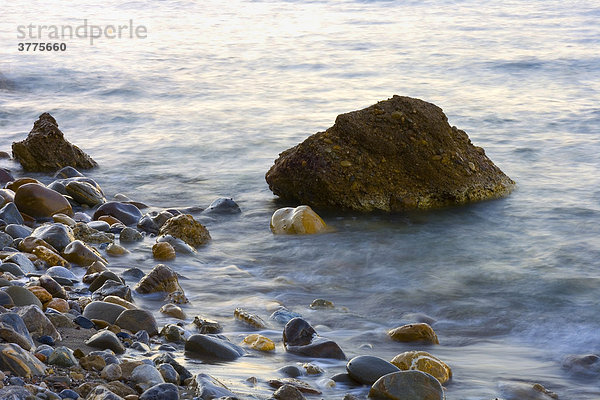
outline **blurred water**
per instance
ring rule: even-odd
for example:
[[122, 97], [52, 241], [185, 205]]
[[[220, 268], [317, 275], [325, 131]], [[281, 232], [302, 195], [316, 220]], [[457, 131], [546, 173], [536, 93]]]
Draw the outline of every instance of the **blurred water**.
[[[4, 5], [0, 29], [0, 150], [9, 150], [11, 141], [22, 140], [39, 114], [51, 111], [68, 139], [85, 149], [101, 166], [89, 173], [110, 195], [120, 192], [157, 207], [207, 206], [216, 196], [233, 196], [244, 211], [239, 217], [199, 217], [208, 227], [214, 240], [194, 257], [179, 257], [172, 265], [189, 280], [181, 281], [192, 303], [186, 310], [190, 316], [200, 314], [223, 321], [230, 339], [241, 340], [248, 329], [232, 321], [233, 308], [243, 306], [266, 318], [278, 302], [308, 317], [321, 333], [337, 341], [349, 356], [371, 353], [387, 359], [413, 347], [387, 341], [384, 331], [410, 320], [405, 314], [422, 313], [432, 317], [442, 345], [428, 349], [452, 366], [455, 378], [446, 386], [448, 399], [490, 399], [501, 394], [498, 386], [507, 381], [538, 382], [567, 399], [599, 399], [597, 381], [571, 376], [559, 366], [566, 353], [599, 353], [600, 181], [598, 176], [600, 119], [600, 7], [592, 2], [528, 1], [487, 2], [463, 1], [201, 1], [83, 1], [72, 4], [15, 1]], [[457, 208], [390, 216], [322, 212], [336, 232], [318, 237], [274, 237], [267, 226], [271, 214], [278, 206], [263, 177], [279, 152], [332, 125], [337, 114], [367, 106], [396, 94], [418, 97], [443, 107], [453, 125], [465, 130], [519, 186], [507, 199]], [[147, 39], [102, 39], [92, 46], [84, 39], [67, 40], [66, 53], [17, 52], [17, 25], [80, 25], [85, 17], [93, 24], [123, 24], [131, 20], [148, 28]], [[249, 375], [270, 380], [278, 367], [301, 360], [285, 354], [280, 346], [275, 354], [215, 366], [190, 364], [194, 370], [214, 373], [240, 392], [262, 396], [270, 393], [264, 381], [254, 388], [243, 383]], [[129, 256], [116, 262], [149, 270], [153, 265], [149, 238]], [[307, 306], [316, 297], [332, 300], [338, 307], [332, 311], [312, 311]], [[341, 398], [348, 388], [326, 389], [323, 377], [308, 379], [325, 390], [325, 398]], [[321, 362], [328, 376], [343, 370], [343, 363]], [[279, 341], [281, 327], [275, 325], [267, 335]], [[159, 302], [137, 299], [146, 306], [157, 309]], [[20, 176], [19, 166], [4, 162]]]

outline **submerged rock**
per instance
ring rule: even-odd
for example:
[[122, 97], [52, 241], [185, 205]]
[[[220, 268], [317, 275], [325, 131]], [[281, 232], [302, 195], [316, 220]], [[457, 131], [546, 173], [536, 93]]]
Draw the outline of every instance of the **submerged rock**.
[[207, 209], [202, 212], [205, 214], [237, 214], [241, 213], [241, 210], [237, 203], [231, 198], [218, 198], [211, 203]]
[[171, 244], [167, 242], [157, 242], [152, 246], [152, 250], [153, 256], [156, 260], [163, 261], [167, 261], [175, 259], [176, 255], [175, 250]]
[[28, 135], [26, 139], [20, 142], [13, 142], [12, 147], [13, 157], [20, 162], [24, 169], [28, 171], [55, 171], [66, 166], [70, 166], [82, 169], [89, 169], [98, 165], [95, 161], [76, 146], [68, 142], [58, 127], [56, 120], [48, 113], [43, 113], [34, 124], [33, 128]]
[[435, 332], [431, 327], [431, 326], [425, 323], [416, 323], [414, 324], [409, 324], [398, 327], [389, 331], [388, 334], [393, 340], [403, 342], [419, 342], [433, 344], [439, 344], [438, 338]]
[[275, 343], [270, 339], [264, 336], [257, 334], [251, 334], [244, 338], [242, 343], [248, 346], [253, 349], [266, 352], [275, 351]]
[[248, 325], [257, 329], [264, 329], [267, 327], [266, 324], [258, 315], [250, 313], [242, 308], [236, 308], [234, 311], [234, 318]]
[[465, 132], [449, 125], [443, 111], [433, 104], [414, 98], [395, 96], [362, 110], [339, 115], [333, 127], [313, 135], [300, 144], [281, 153], [266, 175], [266, 180], [274, 194], [286, 199], [317, 207], [341, 208], [362, 211], [399, 211], [414, 208], [424, 209], [500, 197], [509, 193], [515, 183], [486, 157], [483, 148], [474, 146]]
[[379, 398], [399, 400], [445, 400], [443, 389], [439, 381], [432, 376], [426, 373], [418, 371], [401, 371], [385, 375], [378, 379], [372, 386], [369, 392], [369, 397], [379, 399]]
[[295, 208], [282, 208], [277, 210], [272, 216], [270, 224], [271, 231], [275, 234], [312, 234], [324, 232], [326, 231], [327, 227], [325, 223], [318, 214], [316, 214], [309, 206], [303, 205]]
[[559, 395], [547, 389], [540, 384], [536, 383], [535, 384], [520, 382], [502, 382], [498, 384], [500, 389], [505, 400], [557, 400]]
[[391, 364], [396, 366], [402, 370], [417, 370], [428, 373], [440, 381], [441, 385], [445, 383], [452, 377], [452, 372], [450, 367], [438, 358], [424, 351], [409, 351], [397, 355], [391, 360]]
[[169, 267], [163, 264], [158, 264], [146, 275], [141, 279], [135, 287], [134, 290], [141, 294], [145, 294], [159, 292], [163, 292], [170, 293], [180, 291], [183, 293], [183, 290], [179, 284], [177, 274]]
[[211, 399], [224, 398], [237, 398], [226, 386], [216, 379], [208, 374], [201, 373], [196, 375], [194, 380], [194, 384], [196, 387], [196, 393], [200, 399], [207, 400]]

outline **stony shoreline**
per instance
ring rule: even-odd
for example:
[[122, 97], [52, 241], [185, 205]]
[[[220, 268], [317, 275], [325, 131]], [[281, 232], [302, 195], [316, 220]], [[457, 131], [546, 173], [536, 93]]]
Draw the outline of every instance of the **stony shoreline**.
[[[0, 297], [0, 362], [1, 378], [0, 399], [52, 399], [129, 400], [249, 398], [228, 389], [218, 378], [202, 373], [193, 374], [176, 359], [194, 359], [206, 362], [233, 363], [250, 355], [257, 357], [282, 349], [303, 363], [279, 368], [274, 379], [263, 382], [250, 379], [249, 384], [272, 390], [272, 399], [322, 398], [321, 389], [306, 382], [302, 377], [322, 375], [325, 387], [339, 387], [336, 397], [348, 400], [358, 398], [348, 389], [359, 388], [369, 389], [369, 398], [420, 399], [445, 399], [445, 384], [451, 383], [452, 369], [442, 360], [423, 350], [439, 344], [438, 336], [429, 324], [423, 322], [389, 328], [389, 340], [414, 344], [414, 351], [406, 351], [386, 360], [368, 355], [361, 355], [348, 360], [345, 352], [335, 341], [320, 335], [303, 316], [281, 306], [270, 315], [268, 324], [260, 316], [239, 308], [232, 310], [233, 317], [256, 333], [248, 335], [238, 344], [229, 340], [220, 323], [200, 316], [189, 317], [184, 310], [188, 301], [177, 272], [167, 264], [176, 257], [196, 254], [211, 238], [209, 230], [184, 210], [169, 209], [147, 212], [147, 206], [118, 193], [109, 202], [100, 185], [71, 166], [65, 166], [54, 174], [54, 181], [46, 185], [26, 175], [15, 178], [10, 171], [0, 170]], [[325, 222], [307, 206], [275, 211], [270, 227], [275, 234], [308, 234], [328, 231]], [[134, 266], [118, 274], [110, 268], [112, 261], [129, 252], [128, 242], [151, 246], [156, 265], [147, 273]], [[231, 199], [219, 198], [202, 212], [209, 213], [239, 213], [241, 208]], [[347, 372], [331, 376], [312, 361], [320, 359], [344, 360]], [[135, 298], [149, 295], [163, 300], [160, 310], [148, 310], [135, 305]], [[42, 124], [51, 130], [53, 135], [64, 141], [54, 118], [44, 113], [46, 124], [36, 123], [32, 134], [43, 134]], [[532, 398], [557, 398], [540, 385], [530, 385], [523, 389]], [[281, 338], [270, 338], [263, 334], [269, 324], [280, 326]], [[334, 306], [328, 300], [316, 299], [310, 308], [323, 310]], [[166, 315], [181, 322], [158, 326], [158, 315]], [[53, 166], [61, 165], [61, 160], [54, 160]]]

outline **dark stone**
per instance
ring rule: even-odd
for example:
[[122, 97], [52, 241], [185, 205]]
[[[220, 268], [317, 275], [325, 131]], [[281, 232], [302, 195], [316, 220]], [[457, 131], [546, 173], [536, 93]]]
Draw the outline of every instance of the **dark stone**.
[[149, 344], [150, 337], [147, 331], [143, 329], [136, 332], [135, 332], [134, 336], [136, 340], [147, 345]]
[[29, 236], [32, 232], [31, 228], [22, 225], [14, 224], [8, 224], [5, 228], [5, 232], [15, 239], [18, 238], [25, 238]]
[[63, 251], [67, 245], [68, 245], [75, 239], [71, 228], [61, 223], [52, 223], [43, 225], [34, 230], [31, 236], [45, 241], [59, 251]]
[[4, 232], [0, 232], [0, 249], [4, 248], [13, 244], [14, 238], [10, 235]]
[[90, 291], [93, 292], [99, 289], [106, 281], [110, 280], [115, 281], [121, 284], [123, 283], [119, 277], [113, 272], [108, 270], [104, 271], [102, 271], [94, 280], [90, 285], [89, 288]]
[[158, 356], [153, 359], [155, 365], [165, 364], [166, 363], [171, 365], [179, 375], [181, 383], [187, 379], [192, 377], [192, 375], [185, 367], [180, 364], [169, 354], [165, 353]]
[[300, 390], [292, 385], [286, 384], [278, 388], [274, 393], [272, 397], [278, 400], [304, 400], [305, 398]]
[[381, 398], [390, 399], [415, 400], [444, 400], [444, 394], [443, 388], [437, 379], [431, 375], [417, 370], [410, 370], [391, 373], [383, 376], [376, 381], [372, 386], [369, 393], [369, 397], [377, 399]]
[[339, 346], [333, 341], [318, 337], [313, 342], [307, 345], [301, 346], [285, 346], [288, 352], [308, 357], [325, 358], [329, 358], [343, 360], [347, 358]]
[[4, 168], [0, 168], [0, 185], [3, 185], [14, 180], [14, 178], [10, 170]]
[[87, 223], [88, 227], [89, 227], [95, 230], [103, 232], [108, 232], [110, 228], [110, 226], [107, 222], [103, 221], [91, 221]]
[[137, 242], [143, 240], [143, 236], [140, 232], [133, 228], [127, 227], [126, 227], [120, 232], [119, 241], [122, 242]]
[[11, 296], [4, 291], [0, 291], [0, 306], [7, 308], [10, 308], [14, 306], [14, 303]]
[[100, 319], [105, 321], [111, 324], [114, 324], [116, 320], [122, 312], [126, 310], [125, 307], [116, 304], [98, 301], [93, 301], [84, 308], [83, 316], [91, 320], [94, 319]]
[[66, 166], [57, 171], [54, 175], [53, 178], [58, 179], [63, 179], [77, 177], [81, 177], [85, 176], [76, 169], [70, 166]]
[[59, 395], [62, 399], [75, 400], [79, 399], [79, 394], [73, 390], [69, 389], [63, 389], [59, 394]]
[[221, 325], [216, 321], [200, 317], [201, 316], [196, 316], [193, 321], [193, 323], [198, 328], [199, 333], [206, 334], [212, 334], [221, 333], [222, 329]]
[[266, 180], [274, 194], [296, 203], [322, 208], [348, 209], [360, 211], [380, 210], [393, 212], [416, 208], [424, 209], [495, 198], [508, 194], [515, 183], [488, 159], [483, 149], [473, 145], [465, 132], [449, 125], [441, 108], [424, 101], [407, 97], [395, 96], [362, 110], [339, 115], [333, 127], [313, 135], [300, 144], [281, 153], [266, 175]]
[[60, 346], [55, 349], [48, 359], [48, 364], [68, 368], [74, 365], [77, 365], [78, 363], [77, 359], [74, 356], [72, 351], [68, 348], [64, 346]]
[[139, 400], [179, 400], [180, 397], [177, 386], [171, 383], [162, 383], [151, 387], [144, 392], [139, 398]]
[[224, 385], [219, 381], [213, 377], [207, 374], [201, 373], [195, 376], [196, 386], [196, 393], [200, 399], [206, 400], [224, 398], [236, 398], [236, 396]]
[[0, 217], [7, 225], [10, 224], [21, 225], [25, 222], [19, 211], [17, 207], [14, 202], [10, 202], [0, 209]]
[[351, 377], [348, 373], [340, 373], [331, 377], [330, 379], [337, 383], [341, 383], [346, 385], [349, 386], [354, 386], [361, 385], [353, 379]]
[[51, 336], [47, 335], [45, 335], [38, 338], [37, 341], [42, 344], [46, 344], [52, 346], [56, 343], [55, 342], [54, 340]]
[[29, 391], [23, 387], [19, 386], [10, 385], [0, 389], [0, 398], [8, 400], [30, 400], [35, 399]]
[[93, 293], [92, 298], [94, 300], [101, 300], [109, 296], [116, 296], [121, 298], [127, 301], [132, 302], [131, 288], [128, 286], [112, 280], [107, 280], [102, 286]]
[[68, 269], [64, 267], [60, 266], [54, 266], [46, 269], [46, 274], [57, 282], [62, 285], [71, 285], [74, 283], [78, 282], [77, 277]]
[[34, 183], [28, 183], [19, 187], [15, 193], [14, 203], [21, 212], [35, 218], [47, 218], [58, 213], [62, 213], [72, 217], [73, 213], [72, 207], [66, 198], [61, 194], [40, 184]]
[[125, 348], [117, 336], [112, 332], [107, 330], [103, 330], [95, 334], [89, 339], [84, 343], [87, 345], [93, 347], [104, 349], [109, 349], [113, 351], [118, 354], [122, 354], [125, 352]]
[[158, 327], [155, 319], [152, 313], [146, 310], [137, 309], [135, 310], [126, 310], [122, 312], [114, 322], [117, 326], [135, 333], [141, 330], [146, 330], [150, 336], [158, 334]]
[[241, 213], [241, 210], [237, 203], [231, 198], [218, 198], [211, 203], [207, 209], [202, 212], [208, 214], [236, 214]]
[[130, 278], [134, 280], [139, 281], [145, 274], [140, 268], [134, 267], [126, 269], [122, 274], [122, 277], [126, 278]]
[[49, 275], [45, 274], [40, 276], [39, 280], [40, 286], [47, 290], [51, 294], [53, 298], [61, 298], [67, 300], [68, 298], [65, 289], [53, 278]]
[[286, 376], [289, 377], [295, 378], [302, 375], [302, 370], [296, 366], [290, 365], [291, 366], [286, 366], [279, 369], [277, 371]]
[[24, 253], [19, 252], [12, 255], [4, 260], [4, 263], [12, 263], [17, 264], [20, 268], [25, 274], [32, 273], [36, 273], [36, 268], [35, 266]]
[[600, 375], [600, 356], [593, 354], [585, 354], [581, 355], [569, 355], [565, 357], [562, 361], [562, 367], [577, 375], [581, 374], [589, 376], [595, 376]]
[[10, 343], [15, 343], [25, 350], [29, 350], [34, 347], [34, 343], [32, 339], [25, 323], [22, 318], [17, 313], [10, 312], [0, 314], [0, 337]]
[[40, 376], [45, 375], [45, 365], [30, 353], [22, 348], [18, 345], [13, 343], [8, 343], [4, 344], [0, 344], [0, 369], [3, 371], [9, 371], [18, 376], [25, 377]]
[[63, 134], [59, 129], [56, 120], [48, 113], [43, 113], [34, 124], [33, 128], [28, 135], [26, 139], [20, 142], [13, 142], [12, 147], [13, 157], [20, 162], [24, 169], [28, 171], [55, 171], [66, 166], [71, 166], [82, 169], [89, 169], [97, 166], [95, 161], [76, 146], [65, 140]]
[[110, 201], [103, 204], [97, 209], [93, 216], [93, 219], [96, 220], [101, 216], [108, 215], [116, 218], [124, 224], [129, 226], [137, 224], [140, 219], [141, 219], [142, 215], [138, 208], [133, 205], [125, 203], [115, 202]]
[[308, 322], [302, 318], [297, 317], [290, 320], [285, 326], [283, 332], [283, 341], [285, 346], [303, 346], [309, 344], [317, 334], [316, 332]]
[[280, 379], [273, 379], [268, 381], [269, 385], [277, 388], [281, 387], [285, 385], [290, 385], [302, 392], [312, 394], [321, 394], [321, 391], [313, 387], [307, 383], [303, 381], [293, 378], [284, 378]]
[[12, 274], [17, 277], [20, 277], [25, 275], [25, 274], [21, 268], [16, 264], [11, 262], [8, 262], [0, 264], [0, 271], [4, 272], [8, 272]]
[[106, 200], [102, 191], [98, 186], [83, 180], [71, 180], [65, 185], [65, 189], [68, 195], [72, 197], [78, 204], [85, 204], [91, 207], [105, 203]]
[[364, 355], [362, 356], [358, 356], [353, 358], [347, 363], [346, 368], [351, 378], [362, 384], [371, 385], [381, 377], [386, 374], [400, 371], [400, 369], [383, 359], [373, 356]]
[[234, 344], [223, 338], [216, 336], [201, 334], [194, 334], [185, 342], [185, 351], [190, 353], [194, 356], [211, 360], [220, 360], [231, 361], [236, 359], [245, 354], [245, 351], [239, 346]]

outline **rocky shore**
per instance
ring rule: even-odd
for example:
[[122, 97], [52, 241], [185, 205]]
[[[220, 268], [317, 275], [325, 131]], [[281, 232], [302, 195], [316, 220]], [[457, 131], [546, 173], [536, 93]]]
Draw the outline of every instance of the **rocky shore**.
[[[320, 375], [324, 386], [340, 388], [336, 398], [348, 400], [357, 398], [349, 389], [367, 387], [370, 398], [413, 400], [445, 399], [445, 386], [452, 383], [452, 368], [432, 353], [441, 340], [432, 327], [424, 322], [389, 328], [388, 340], [412, 344], [413, 350], [391, 355], [388, 360], [364, 354], [350, 359], [334, 339], [323, 336], [301, 315], [282, 306], [267, 317], [239, 308], [231, 309], [232, 316], [255, 333], [246, 336], [241, 343], [232, 341], [219, 322], [198, 315], [190, 316], [185, 311], [188, 300], [179, 275], [168, 263], [177, 257], [196, 254], [211, 238], [209, 230], [184, 210], [164, 209], [147, 212], [148, 206], [120, 194], [107, 197], [100, 184], [72, 167], [73, 159], [60, 159], [60, 153], [45, 153], [26, 149], [42, 165], [62, 166], [47, 185], [26, 175], [14, 177], [12, 171], [0, 170], [0, 370], [0, 399], [174, 400], [181, 399], [247, 398], [224, 385], [218, 377], [187, 369], [182, 360], [200, 360], [204, 362], [235, 363], [247, 357], [268, 357], [269, 352], [287, 352], [296, 362], [274, 372], [273, 380], [263, 381], [251, 378], [245, 383], [269, 389], [275, 399], [323, 398], [321, 388], [307, 382], [304, 377]], [[277, 210], [270, 221], [274, 234], [307, 234], [327, 232], [327, 225], [309, 206]], [[129, 243], [140, 243], [152, 249], [156, 265], [149, 272], [133, 266], [119, 273], [111, 269], [112, 261], [128, 251]], [[541, 386], [524, 384], [506, 393], [518, 392], [521, 399], [557, 399], [556, 395]], [[29, 138], [52, 131], [56, 140], [65, 140], [54, 119], [48, 114], [42, 114]], [[212, 203], [203, 213], [239, 213], [241, 208], [231, 199], [221, 198]], [[312, 361], [322, 359], [341, 360], [346, 363], [346, 373], [332, 375]], [[135, 303], [146, 295], [163, 300], [160, 309], [145, 309]], [[317, 299], [310, 306], [314, 309], [334, 307], [328, 300]], [[159, 326], [157, 316], [169, 316], [174, 322]], [[74, 158], [92, 160], [81, 151]], [[281, 334], [272, 336], [272, 326], [277, 326]], [[72, 147], [44, 145], [48, 149]], [[250, 398], [269, 398], [258, 394]]]

